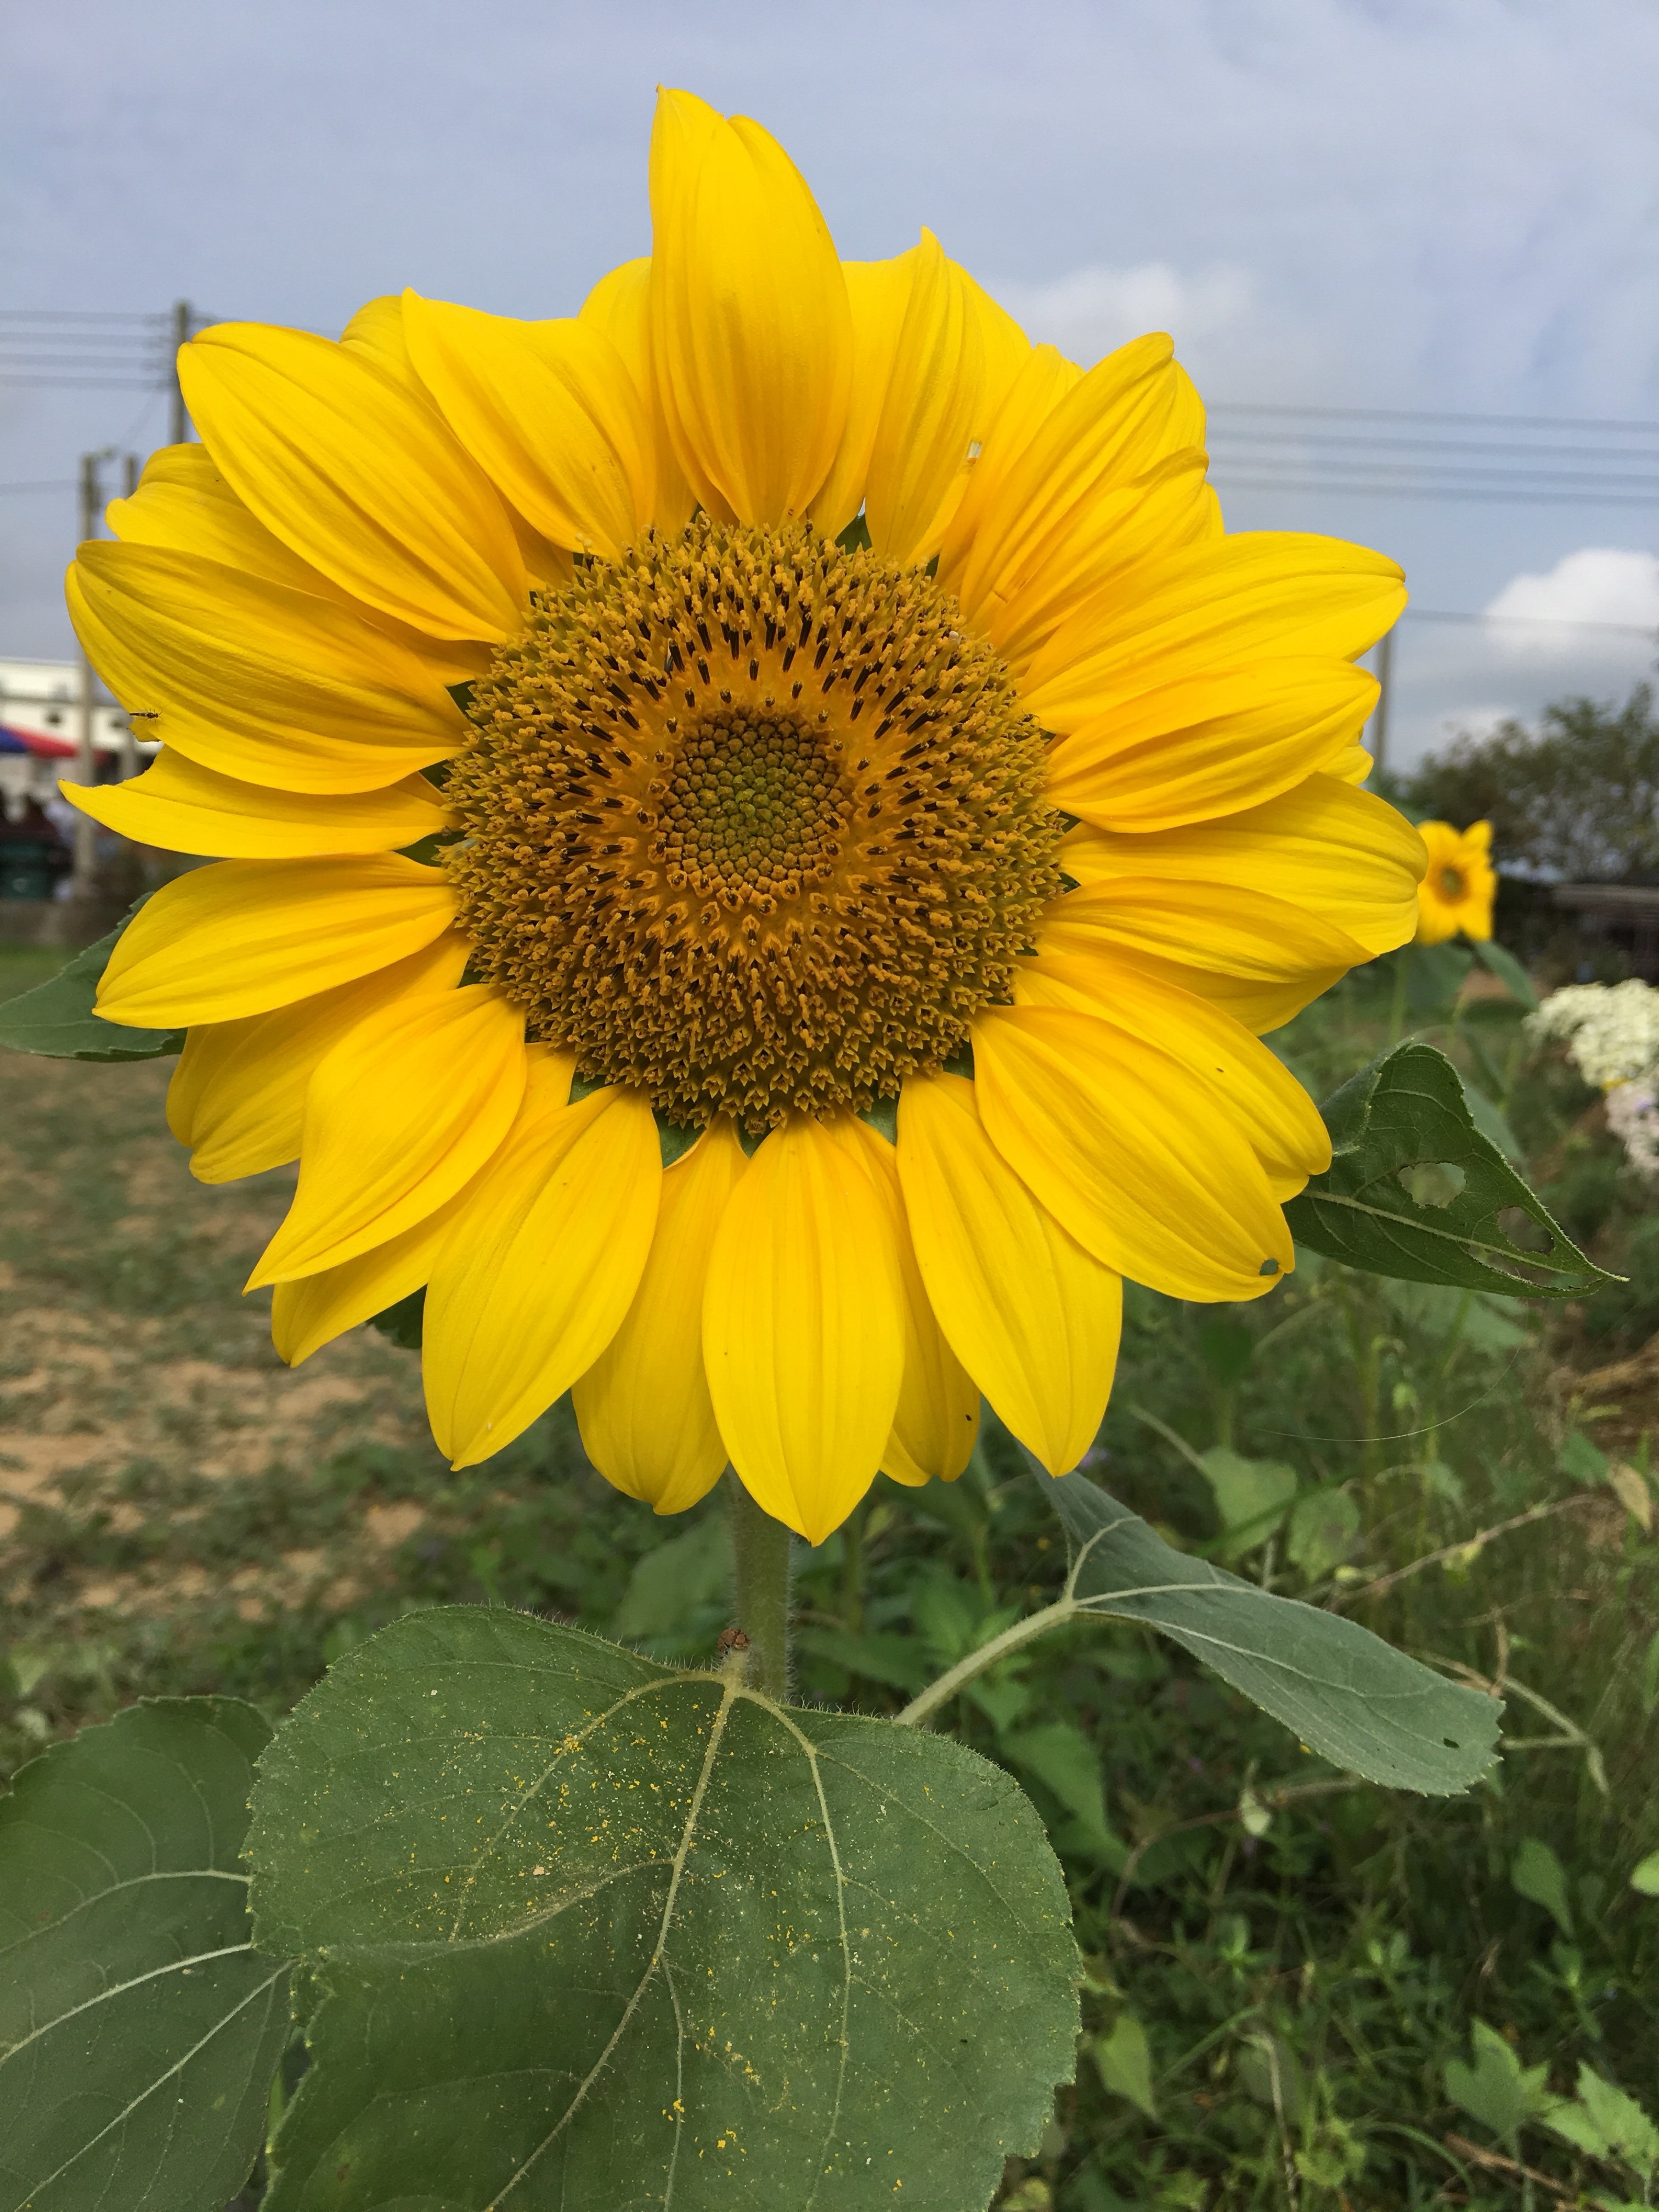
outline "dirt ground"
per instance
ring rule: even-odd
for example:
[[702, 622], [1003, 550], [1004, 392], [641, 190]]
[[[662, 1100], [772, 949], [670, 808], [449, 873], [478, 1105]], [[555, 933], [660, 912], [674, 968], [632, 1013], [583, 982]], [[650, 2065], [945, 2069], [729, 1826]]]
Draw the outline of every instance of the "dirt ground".
[[[292, 1169], [220, 1188], [197, 1183], [163, 1117], [173, 1061], [104, 1066], [0, 1054], [0, 1778], [45, 1742], [139, 1695], [231, 1692], [279, 1713], [343, 1650], [408, 1607], [440, 1602], [508, 1602], [610, 1628], [643, 1556], [687, 1529], [618, 1497], [586, 1466], [566, 1405], [483, 1468], [453, 1475], [431, 1444], [415, 1355], [363, 1327], [289, 1370], [269, 1342], [269, 1294], [240, 1290], [292, 1194]], [[52, 957], [0, 948], [0, 999], [44, 979]]]

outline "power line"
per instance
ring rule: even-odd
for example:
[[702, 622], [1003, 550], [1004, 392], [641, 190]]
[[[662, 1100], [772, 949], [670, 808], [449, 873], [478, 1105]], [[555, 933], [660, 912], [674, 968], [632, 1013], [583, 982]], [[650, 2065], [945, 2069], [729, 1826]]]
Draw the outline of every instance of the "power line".
[[166, 320], [166, 311], [128, 311], [57, 309], [35, 309], [7, 307], [0, 309], [0, 321], [19, 320], [155, 324]]
[[1644, 449], [1549, 445], [1533, 442], [1356, 435], [1351, 433], [1229, 430], [1222, 428], [1218, 438], [1225, 443], [1283, 447], [1291, 451], [1328, 447], [1343, 453], [1358, 451], [1451, 453], [1535, 458], [1552, 462], [1584, 458], [1604, 465], [1626, 459], [1647, 465], [1659, 460], [1659, 445]]
[[1214, 402], [1209, 405], [1209, 413], [1342, 420], [1376, 420], [1406, 422], [1460, 423], [1501, 427], [1600, 431], [1659, 435], [1659, 421], [1640, 421], [1403, 410], [1382, 408], [1347, 408], [1284, 404]]
[[1285, 478], [1251, 478], [1233, 477], [1224, 472], [1228, 490], [1281, 492], [1303, 495], [1373, 495], [1457, 501], [1546, 505], [1565, 504], [1640, 507], [1650, 511], [1659, 507], [1659, 493], [1635, 498], [1586, 488], [1566, 491], [1437, 487], [1431, 483], [1405, 484], [1362, 481], [1298, 480]]
[[1524, 617], [1479, 612], [1441, 611], [1407, 605], [1401, 618], [1457, 623], [1519, 625], [1535, 628], [1588, 629], [1616, 632], [1653, 639], [1659, 635], [1659, 616], [1653, 624], [1623, 623], [1576, 617]]

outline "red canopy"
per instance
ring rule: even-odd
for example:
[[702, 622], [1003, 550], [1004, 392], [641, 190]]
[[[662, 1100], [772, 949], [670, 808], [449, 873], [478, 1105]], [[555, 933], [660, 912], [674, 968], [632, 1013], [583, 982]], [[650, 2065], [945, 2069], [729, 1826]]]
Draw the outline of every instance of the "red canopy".
[[41, 758], [73, 758], [79, 748], [74, 741], [0, 724], [0, 751], [11, 752], [22, 751]]

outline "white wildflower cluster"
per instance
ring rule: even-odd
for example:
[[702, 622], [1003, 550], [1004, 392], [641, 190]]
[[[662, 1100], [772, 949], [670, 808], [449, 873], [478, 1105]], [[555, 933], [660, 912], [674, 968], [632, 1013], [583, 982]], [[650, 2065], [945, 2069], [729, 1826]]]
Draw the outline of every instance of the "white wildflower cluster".
[[1659, 991], [1636, 978], [1614, 985], [1572, 985], [1554, 991], [1528, 1020], [1528, 1030], [1536, 1040], [1566, 1041], [1569, 1056], [1587, 1083], [1606, 1091], [1659, 1069]]
[[1659, 1177], [1659, 1084], [1650, 1078], [1636, 1079], [1614, 1085], [1607, 1097], [1607, 1116], [1609, 1127], [1622, 1144], [1631, 1167], [1645, 1178]]
[[1528, 1021], [1528, 1032], [1538, 1041], [1565, 1042], [1569, 1056], [1587, 1083], [1606, 1091], [1607, 1126], [1621, 1144], [1632, 1169], [1645, 1177], [1659, 1177], [1659, 989], [1632, 978], [1615, 986], [1572, 985], [1555, 991]]

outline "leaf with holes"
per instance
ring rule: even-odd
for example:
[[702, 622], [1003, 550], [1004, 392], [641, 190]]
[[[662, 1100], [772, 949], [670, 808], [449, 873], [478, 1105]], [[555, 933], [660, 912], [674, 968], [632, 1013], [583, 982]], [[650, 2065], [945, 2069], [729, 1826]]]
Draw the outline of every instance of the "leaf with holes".
[[94, 1011], [97, 987], [121, 931], [116, 930], [75, 956], [53, 978], [0, 1006], [0, 1048], [39, 1055], [97, 1062], [127, 1062], [173, 1055], [183, 1050], [184, 1030], [164, 1031], [127, 1027], [101, 1019]]
[[869, 1717], [778, 1707], [722, 1674], [671, 1671], [586, 1633], [499, 1610], [443, 1608], [410, 1616], [345, 1656], [301, 1705], [261, 1765], [252, 1834], [255, 1919], [262, 1945], [311, 1960], [310, 2068], [276, 2138], [268, 2212], [361, 2212], [390, 2204], [543, 2212], [570, 2206], [851, 2212], [890, 2201], [919, 2212], [983, 2212], [1007, 2156], [1033, 2151], [1076, 2047], [1078, 1966], [1060, 1875], [1033, 1810], [1008, 1776], [953, 1742]]
[[1299, 1601], [1280, 1597], [1164, 1543], [1149, 1526], [1079, 1474], [1055, 1480], [1038, 1474], [1077, 1553], [1074, 1595], [1091, 1613], [1139, 1621], [1172, 1638], [1335, 1765], [1382, 1784], [1441, 1796], [1466, 1789], [1491, 1766], [1502, 1705], [1481, 1693], [1455, 1686], [1352, 1621]]
[[[1411, 1040], [1382, 1055], [1343, 1085], [1321, 1109], [1334, 1149], [1331, 1166], [1285, 1206], [1297, 1243], [1376, 1274], [1516, 1295], [1578, 1297], [1613, 1279], [1583, 1255], [1492, 1142], [1475, 1127], [1459, 1075], [1443, 1054]], [[1502, 1224], [1505, 1212], [1518, 1212], [1548, 1240], [1547, 1249], [1534, 1251], [1515, 1243]]]
[[26, 1765], [0, 1808], [0, 2207], [8, 2212], [76, 2212], [154, 2206], [160, 2212], [217, 2212], [247, 2178], [262, 2139], [271, 2080], [290, 2031], [284, 1966], [253, 1953], [240, 1852], [254, 1759], [271, 1733], [255, 1710], [232, 1699], [198, 1698], [144, 1702]]

